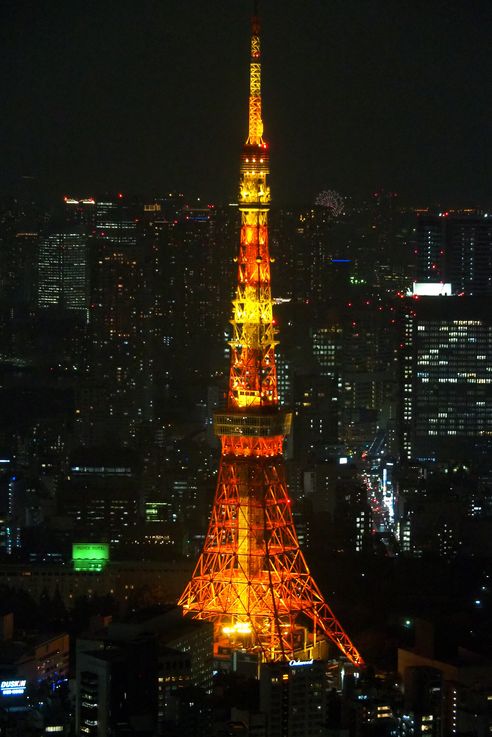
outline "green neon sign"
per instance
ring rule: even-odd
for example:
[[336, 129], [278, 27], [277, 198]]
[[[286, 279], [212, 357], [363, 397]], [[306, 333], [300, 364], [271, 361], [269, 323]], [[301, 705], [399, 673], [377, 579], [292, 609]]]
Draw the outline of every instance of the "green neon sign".
[[109, 560], [109, 543], [74, 543], [72, 546], [72, 560], [75, 571], [94, 571], [99, 572], [103, 570]]

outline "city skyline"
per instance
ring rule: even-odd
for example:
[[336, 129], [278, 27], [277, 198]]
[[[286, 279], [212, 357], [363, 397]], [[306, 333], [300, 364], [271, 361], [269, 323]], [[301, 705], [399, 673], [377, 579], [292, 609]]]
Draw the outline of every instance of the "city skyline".
[[[249, 3], [216, 2], [212, 8], [192, 0], [184, 9], [182, 4], [107, 2], [94, 8], [47, 5], [37, 8], [26, 2], [2, 4], [5, 59], [2, 86], [7, 103], [2, 125], [3, 172], [0, 189], [10, 193], [21, 177], [36, 177], [35, 189], [50, 194], [109, 190], [135, 192], [164, 191], [170, 186], [224, 202], [236, 195], [236, 184], [227, 163], [237, 155], [236, 136], [244, 132], [244, 101], [241, 94], [247, 87], [247, 77], [239, 62], [248, 47], [244, 29], [250, 10]], [[486, 31], [491, 12], [485, 1], [457, 8], [445, 3], [421, 4], [400, 3], [397, 9], [381, 0], [375, 3], [287, 4], [264, 3], [265, 51], [268, 134], [275, 144], [271, 151], [275, 174], [272, 179], [276, 203], [312, 201], [319, 190], [328, 187], [359, 193], [384, 187], [398, 191], [405, 200], [487, 205], [490, 201], [488, 178], [490, 155], [485, 145], [490, 136], [490, 103], [485, 92], [491, 69]]]
[[362, 3], [355, 0], [298, 3], [155, 0], [33, 4], [7, 0], [0, 10], [7, 62], [0, 77], [9, 108], [3, 120], [7, 153], [0, 184], [0, 736], [33, 737], [48, 733], [158, 737], [268, 737], [340, 735], [347, 737], [481, 737], [492, 732], [492, 431], [492, 206], [487, 173], [486, 40], [490, 10], [481, 0], [471, 10], [442, 0]]

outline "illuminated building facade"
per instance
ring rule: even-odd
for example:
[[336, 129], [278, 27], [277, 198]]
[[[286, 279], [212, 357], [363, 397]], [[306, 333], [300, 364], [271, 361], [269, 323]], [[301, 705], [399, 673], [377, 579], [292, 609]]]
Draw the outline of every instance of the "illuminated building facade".
[[[215, 498], [204, 546], [192, 576], [179, 601], [185, 614], [214, 622], [216, 630], [216, 653], [244, 648], [266, 661], [283, 661], [291, 659], [296, 651], [314, 650], [320, 640], [329, 639], [355, 664], [361, 664], [361, 657], [335, 617], [310, 574], [295, 531], [285, 474], [283, 443], [290, 430], [291, 415], [279, 408], [275, 357], [276, 333], [272, 310], [268, 237], [268, 217], [270, 193], [267, 181], [269, 170], [268, 146], [263, 137], [259, 20], [254, 16], [251, 43], [249, 115], [249, 133], [242, 152], [239, 204], [241, 228], [236, 291], [233, 302], [230, 372], [226, 410], [215, 412], [214, 421], [216, 433], [221, 439], [222, 451]], [[301, 613], [310, 625], [311, 632], [299, 622]]]
[[401, 349], [400, 400], [400, 436], [401, 452], [405, 458], [437, 459], [441, 461], [462, 459], [468, 462], [486, 452], [492, 442], [492, 323], [489, 300], [485, 298], [434, 297], [405, 300]]
[[74, 228], [64, 232], [53, 233], [42, 239], [39, 245], [38, 260], [38, 307], [45, 308], [57, 306], [79, 312], [86, 320], [88, 312], [89, 281], [88, 246], [87, 239], [83, 231]]
[[311, 330], [312, 350], [319, 364], [321, 375], [334, 379], [338, 379], [342, 338], [342, 328], [340, 324], [334, 323], [329, 325], [317, 326]]

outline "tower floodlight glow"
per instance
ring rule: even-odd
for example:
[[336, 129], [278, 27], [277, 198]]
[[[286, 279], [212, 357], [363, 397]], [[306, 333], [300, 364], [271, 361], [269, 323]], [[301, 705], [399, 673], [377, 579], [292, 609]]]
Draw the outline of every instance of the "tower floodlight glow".
[[321, 639], [330, 639], [353, 664], [362, 665], [362, 658], [332, 612], [312, 577], [300, 547], [293, 521], [283, 456], [283, 441], [290, 430], [291, 414], [279, 408], [275, 359], [276, 332], [273, 321], [267, 220], [270, 203], [268, 146], [264, 139], [261, 109], [261, 64], [259, 19], [256, 12], [252, 22], [248, 135], [242, 152], [239, 203], [241, 226], [236, 293], [233, 299], [230, 374], [226, 410], [214, 413], [214, 426], [222, 447], [216, 492], [205, 542], [192, 576], [179, 601], [185, 615], [215, 622], [215, 644], [256, 653], [265, 661], [291, 661], [297, 652], [313, 646]]

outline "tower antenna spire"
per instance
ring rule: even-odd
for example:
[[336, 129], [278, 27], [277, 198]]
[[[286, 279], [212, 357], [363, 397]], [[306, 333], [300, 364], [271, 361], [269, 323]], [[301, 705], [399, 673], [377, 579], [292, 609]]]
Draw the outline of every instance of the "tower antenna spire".
[[263, 130], [261, 96], [261, 55], [260, 32], [260, 24], [258, 12], [258, 0], [255, 0], [253, 12], [251, 38], [250, 69], [249, 112], [249, 122], [248, 137], [246, 143], [253, 145], [261, 145], [263, 142]]

